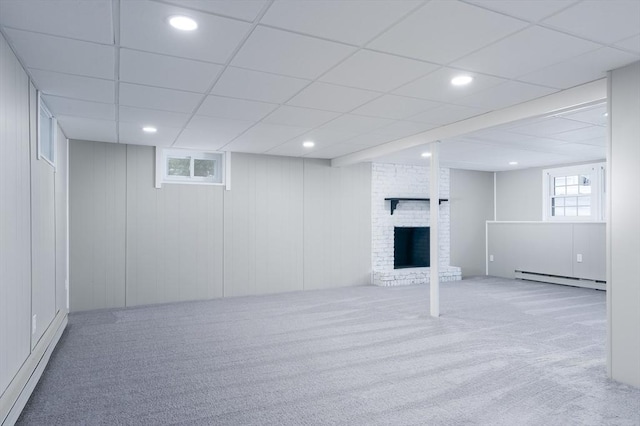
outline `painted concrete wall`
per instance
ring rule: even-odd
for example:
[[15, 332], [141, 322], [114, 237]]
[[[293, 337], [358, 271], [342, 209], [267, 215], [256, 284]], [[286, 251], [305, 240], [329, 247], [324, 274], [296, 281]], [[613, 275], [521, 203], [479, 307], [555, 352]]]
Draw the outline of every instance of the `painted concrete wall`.
[[462, 277], [485, 274], [485, 225], [487, 220], [493, 220], [494, 208], [494, 173], [485, 172], [450, 169], [450, 192], [451, 206], [450, 210], [451, 230], [451, 264], [462, 267]]
[[610, 134], [609, 171], [609, 226], [608, 230], [609, 256], [608, 297], [610, 353], [609, 360], [609, 368], [612, 379], [640, 387], [640, 188], [638, 184], [640, 177], [640, 61], [636, 63], [611, 72], [609, 96], [610, 106]]

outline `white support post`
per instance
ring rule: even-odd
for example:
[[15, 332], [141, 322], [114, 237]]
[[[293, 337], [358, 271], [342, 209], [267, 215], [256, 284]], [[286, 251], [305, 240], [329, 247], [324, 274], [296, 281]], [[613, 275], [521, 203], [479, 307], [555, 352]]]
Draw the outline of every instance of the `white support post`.
[[440, 175], [438, 142], [431, 143], [430, 190], [430, 283], [430, 313], [432, 317], [439, 317], [440, 313], [439, 288], [439, 234], [438, 230], [439, 208], [439, 175]]

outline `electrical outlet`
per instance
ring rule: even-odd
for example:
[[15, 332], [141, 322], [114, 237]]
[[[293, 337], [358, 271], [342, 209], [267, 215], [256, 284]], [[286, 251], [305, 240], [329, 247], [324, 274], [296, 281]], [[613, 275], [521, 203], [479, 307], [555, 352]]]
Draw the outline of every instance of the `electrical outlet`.
[[494, 256], [492, 255], [489, 256], [489, 261], [492, 262], [494, 261]]
[[37, 329], [37, 316], [35, 313], [32, 317], [32, 334], [35, 334]]
[[582, 254], [577, 254], [577, 262], [580, 263], [583, 261]]

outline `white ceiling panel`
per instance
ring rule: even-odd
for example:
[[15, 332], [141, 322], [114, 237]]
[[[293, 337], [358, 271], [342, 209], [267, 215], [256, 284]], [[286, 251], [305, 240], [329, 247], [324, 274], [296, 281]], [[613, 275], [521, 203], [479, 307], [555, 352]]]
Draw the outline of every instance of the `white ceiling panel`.
[[358, 45], [362, 45], [416, 7], [420, 5], [423, 1], [379, 1], [357, 0], [344, 1], [286, 0], [280, 0], [273, 3], [261, 21], [261, 23], [329, 39]]
[[434, 125], [445, 125], [488, 112], [488, 110], [480, 108], [457, 105], [444, 105], [426, 111], [409, 118], [410, 121], [416, 121], [422, 123], [426, 123]]
[[332, 159], [339, 156], [345, 155], [359, 151], [367, 148], [368, 146], [364, 145], [350, 144], [345, 144], [339, 143], [322, 148], [310, 153], [303, 155], [306, 157], [324, 159]]
[[348, 114], [344, 114], [338, 118], [324, 125], [323, 128], [358, 133], [368, 133], [378, 128], [388, 125], [394, 121], [392, 120], [382, 118], [370, 117]]
[[143, 126], [152, 126], [160, 129], [165, 126], [176, 128], [183, 128], [190, 116], [189, 114], [166, 111], [151, 109], [143, 109], [124, 106], [119, 106], [119, 121], [129, 123], [136, 124], [140, 130]]
[[389, 52], [442, 64], [452, 61], [525, 27], [525, 22], [471, 5], [459, 2], [449, 1], [434, 1], [428, 3], [422, 8], [383, 34], [368, 45], [369, 48]]
[[307, 87], [289, 101], [290, 105], [340, 112], [348, 112], [380, 95], [379, 93], [359, 89], [340, 86], [319, 82], [315, 82]]
[[230, 98], [210, 95], [205, 100], [198, 110], [198, 115], [208, 116], [249, 121], [258, 121], [279, 106], [276, 104]]
[[208, 91], [214, 79], [223, 67], [220, 65], [156, 54], [125, 49], [120, 49], [120, 81], [174, 89], [203, 93]]
[[187, 113], [191, 114], [202, 97], [202, 95], [194, 93], [146, 86], [124, 83], [120, 83], [120, 105], [144, 108]]
[[356, 48], [333, 42], [265, 27], [257, 27], [232, 61], [232, 65], [256, 70], [269, 72], [301, 78], [314, 79], [354, 52]]
[[640, 59], [640, 55], [635, 55], [611, 48], [605, 47], [558, 63], [523, 76], [519, 78], [521, 80], [562, 89], [573, 87], [580, 84], [606, 77], [606, 71], [615, 69]]
[[579, 143], [568, 143], [566, 144], [559, 145], [552, 150], [556, 153], [567, 155], [574, 161], [599, 160], [604, 160], [606, 157], [606, 146], [596, 146]]
[[310, 81], [301, 79], [231, 67], [228, 67], [225, 71], [215, 86], [211, 93], [213, 94], [243, 99], [275, 103], [283, 103], [307, 85]]
[[251, 22], [255, 19], [267, 2], [266, 0], [217, 0], [213, 1], [209, 0], [167, 0], [166, 3], [170, 3], [179, 6], [192, 9], [221, 15], [235, 18]]
[[438, 106], [438, 102], [395, 95], [384, 95], [352, 111], [357, 114], [401, 120], [417, 114], [428, 109]]
[[300, 127], [313, 128], [321, 125], [337, 117], [339, 113], [332, 112], [313, 109], [294, 107], [283, 105], [263, 119], [262, 122], [266, 123]]
[[388, 136], [377, 134], [362, 134], [340, 142], [341, 145], [356, 145], [362, 147], [370, 147], [377, 146], [384, 143], [397, 139], [398, 138], [392, 138]]
[[458, 100], [457, 103], [467, 106], [471, 106], [493, 110], [504, 108], [519, 103], [547, 95], [558, 90], [541, 86], [513, 81], [509, 81], [498, 86], [487, 89], [476, 93]]
[[361, 50], [334, 68], [320, 79], [325, 82], [371, 90], [386, 92], [435, 70], [438, 66], [426, 62], [418, 61], [387, 54], [365, 50]]
[[616, 45], [614, 46], [636, 53], [640, 54], [640, 34], [635, 36], [622, 40], [614, 44]]
[[544, 18], [556, 13], [572, 4], [574, 4], [579, 0], [465, 0], [468, 2], [489, 9], [503, 13], [517, 18], [524, 19], [530, 22], [537, 22]]
[[60, 115], [69, 116], [84, 117], [94, 119], [111, 121], [115, 120], [115, 104], [99, 103], [54, 96], [46, 95], [41, 97], [54, 116]]
[[132, 123], [120, 122], [119, 127], [119, 142], [127, 144], [144, 145], [159, 146], [166, 147], [171, 145], [174, 141], [181, 129], [166, 126], [158, 127], [158, 131], [156, 133], [150, 134], [143, 132], [140, 126]]
[[224, 147], [228, 150], [242, 152], [250, 152], [263, 153], [309, 130], [308, 128], [285, 126], [263, 123], [258, 123], [232, 142]]
[[606, 115], [606, 104], [603, 104], [592, 107], [580, 109], [574, 112], [565, 113], [560, 117], [567, 119], [603, 126], [606, 126], [608, 119]]
[[115, 121], [98, 120], [81, 117], [59, 115], [56, 117], [58, 122], [67, 138], [72, 139], [117, 143], [116, 126]]
[[532, 27], [527, 29], [480, 50], [454, 63], [455, 66], [504, 77], [513, 78], [520, 76], [598, 48], [600, 45], [555, 31], [539, 27]]
[[17, 30], [6, 29], [6, 33], [18, 52], [26, 67], [92, 77], [114, 79], [114, 47], [79, 41]]
[[214, 117], [194, 116], [185, 130], [181, 134], [176, 142], [175, 146], [186, 148], [204, 148], [213, 150], [218, 149], [223, 146], [249, 128], [253, 123], [248, 121], [236, 120]]
[[[143, 0], [121, 2], [121, 18], [120, 29], [122, 46], [136, 49], [188, 58], [220, 63], [225, 63], [249, 30], [250, 24], [236, 20], [221, 17], [186, 9], [171, 5]], [[187, 15], [198, 22], [198, 31], [188, 32], [181, 32], [168, 25], [167, 20], [171, 15]]]
[[529, 122], [529, 120], [523, 124], [507, 128], [509, 132], [528, 135], [545, 137], [568, 131], [589, 127], [591, 126], [586, 123], [555, 117], [551, 117]]
[[607, 44], [613, 43], [622, 39], [636, 35], [640, 33], [640, 0], [608, 0], [606, 1], [583, 1], [543, 21], [546, 25], [563, 30], [584, 38]]
[[[405, 85], [393, 92], [400, 95], [423, 98], [435, 101], [451, 103], [458, 99], [488, 88], [496, 86], [508, 80], [495, 77], [455, 69], [451, 68], [443, 67], [434, 72], [406, 85]], [[451, 79], [460, 75], [468, 75], [474, 78], [471, 84], [464, 86], [455, 86], [451, 84]]]
[[358, 133], [345, 130], [340, 130], [323, 126], [306, 132], [288, 140], [287, 144], [298, 144], [301, 146], [304, 141], [312, 141], [317, 145], [313, 148], [316, 149], [345, 141], [358, 135]]
[[115, 81], [54, 72], [35, 69], [30, 69], [29, 71], [37, 88], [45, 94], [103, 103], [115, 103]]
[[592, 140], [591, 144], [596, 144], [596, 139], [600, 141], [597, 145], [604, 145], [606, 141], [607, 135], [606, 136], [607, 131], [605, 127], [599, 126], [592, 126], [588, 127], [554, 134], [553, 137], [564, 141], [576, 143]]
[[389, 125], [375, 130], [371, 133], [378, 135], [385, 136], [389, 141], [417, 134], [434, 128], [437, 125], [408, 121], [395, 121]]
[[113, 44], [112, 4], [111, 0], [94, 0], [90, 1], [82, 0], [1, 0], [0, 5], [0, 25], [31, 31], [105, 44]]

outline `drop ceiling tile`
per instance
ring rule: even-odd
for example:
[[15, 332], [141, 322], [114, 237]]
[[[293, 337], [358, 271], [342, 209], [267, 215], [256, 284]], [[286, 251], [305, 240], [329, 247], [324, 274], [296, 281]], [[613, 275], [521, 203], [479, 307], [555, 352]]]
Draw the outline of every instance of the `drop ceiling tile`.
[[283, 103], [307, 85], [310, 81], [301, 79], [231, 67], [228, 67], [214, 87], [211, 94], [226, 96], [236, 98], [276, 103]]
[[519, 79], [527, 82], [549, 86], [561, 89], [569, 88], [584, 83], [602, 78], [606, 78], [606, 72], [634, 62], [640, 59], [640, 56], [628, 53], [612, 48], [605, 47], [600, 49], [580, 55], [520, 77]]
[[17, 30], [5, 29], [7, 34], [26, 67], [92, 77], [114, 79], [114, 47], [62, 38]]
[[282, 144], [295, 137], [309, 130], [308, 128], [285, 126], [263, 123], [259, 123], [225, 146], [226, 150], [241, 152], [264, 153], [277, 146]]
[[554, 14], [572, 4], [576, 4], [577, 0], [467, 0], [467, 2], [489, 9], [531, 22], [535, 22]]
[[369, 133], [381, 127], [388, 125], [393, 122], [393, 120], [374, 117], [369, 117], [350, 114], [344, 114], [338, 118], [322, 126], [327, 129], [334, 129], [339, 131], [343, 131], [359, 133]]
[[331, 128], [322, 125], [321, 127], [305, 132], [289, 140], [282, 146], [297, 145], [302, 146], [303, 142], [308, 141], [312, 141], [316, 144], [313, 149], [317, 149], [348, 140], [358, 135], [358, 133], [350, 131]]
[[606, 128], [601, 126], [591, 126], [578, 129], [554, 134], [553, 137], [556, 139], [562, 140], [567, 142], [578, 143], [584, 143], [587, 141], [596, 139], [600, 141], [603, 146], [605, 142], [607, 137], [606, 131], [607, 132]]
[[207, 92], [214, 79], [223, 67], [220, 65], [156, 54], [125, 49], [120, 49], [120, 80], [126, 82], [201, 93]]
[[174, 141], [181, 129], [164, 126], [158, 127], [158, 131], [154, 134], [150, 134], [143, 132], [140, 126], [132, 123], [120, 122], [119, 127], [119, 142], [126, 144], [156, 146], [169, 147]]
[[98, 103], [61, 97], [46, 95], [41, 97], [54, 116], [60, 115], [69, 116], [83, 117], [101, 120], [111, 121], [115, 120], [115, 104]]
[[[507, 80], [499, 78], [451, 68], [443, 67], [434, 72], [404, 86], [394, 91], [395, 94], [421, 98], [435, 101], [451, 103], [458, 99], [488, 88], [496, 86], [507, 81]], [[474, 78], [471, 84], [464, 86], [452, 86], [451, 79], [460, 75], [468, 75]]]
[[384, 95], [354, 110], [353, 113], [357, 114], [401, 120], [417, 114], [428, 109], [438, 106], [438, 102], [421, 99], [407, 97], [394, 95]]
[[570, 155], [573, 161], [577, 159], [592, 160], [604, 160], [606, 157], [606, 146], [598, 146], [586, 144], [574, 143], [568, 143], [557, 146], [553, 150], [554, 153]]
[[418, 11], [414, 13], [370, 43], [368, 47], [374, 49], [429, 61], [444, 64], [461, 57], [525, 27], [528, 23], [465, 3], [450, 1], [434, 1], [428, 3]]
[[399, 138], [395, 138], [378, 134], [362, 134], [343, 141], [342, 140], [341, 144], [348, 145], [356, 145], [362, 147], [370, 147], [377, 146], [384, 143], [398, 139]]
[[318, 150], [308, 154], [304, 155], [307, 159], [308, 158], [331, 159], [363, 150], [369, 147], [365, 145], [347, 144], [338, 143]]
[[56, 118], [64, 133], [67, 138], [71, 139], [104, 142], [117, 142], [116, 125], [115, 121], [98, 120], [81, 117], [75, 117], [58, 115]]
[[[225, 63], [249, 30], [250, 24], [236, 20], [221, 17], [186, 9], [172, 5], [143, 0], [121, 2], [120, 18], [121, 46], [180, 57], [220, 63]], [[190, 32], [181, 32], [168, 25], [167, 18], [173, 15], [186, 15], [196, 20], [198, 24], [198, 30]]]
[[314, 128], [323, 124], [337, 117], [339, 113], [332, 112], [313, 109], [294, 107], [283, 105], [263, 119], [262, 122], [266, 123], [300, 127]]
[[603, 126], [607, 126], [608, 118], [604, 115], [607, 109], [606, 104], [602, 104], [593, 107], [585, 108], [578, 109], [577, 111], [565, 113], [560, 116], [563, 118], [573, 120], [596, 125]]
[[279, 106], [276, 104], [244, 100], [210, 95], [205, 100], [197, 112], [199, 115], [249, 121], [259, 121]]
[[202, 95], [194, 93], [146, 86], [124, 83], [120, 83], [120, 105], [177, 112], [192, 113], [196, 106], [202, 97]]
[[437, 125], [408, 121], [396, 121], [389, 125], [375, 130], [372, 133], [376, 135], [384, 136], [390, 140], [394, 140], [418, 134], [437, 127]]
[[194, 116], [186, 128], [179, 137], [174, 146], [186, 148], [203, 148], [215, 150], [220, 148], [232, 140], [255, 123], [249, 121], [228, 119], [216, 117]]
[[640, 34], [635, 36], [625, 39], [615, 43], [615, 46], [624, 49], [640, 54]]
[[167, 0], [166, 3], [170, 3], [182, 7], [226, 16], [252, 22], [268, 1], [265, 0], [218, 0], [214, 1], [208, 0]]
[[552, 137], [556, 134], [572, 130], [582, 129], [591, 125], [581, 122], [555, 117], [550, 118], [545, 118], [535, 121], [526, 123], [521, 125], [517, 125], [508, 129], [509, 132], [528, 135], [546, 137]]
[[262, 71], [302, 78], [314, 79], [354, 52], [356, 48], [337, 43], [275, 29], [263, 27], [257, 27], [233, 59], [231, 65]]
[[606, 44], [610, 44], [622, 39], [636, 35], [640, 33], [640, 2], [636, 0], [611, 0], [607, 1], [583, 1], [543, 21], [544, 24], [585, 38]]
[[35, 69], [30, 69], [29, 71], [37, 88], [45, 94], [105, 103], [115, 103], [115, 85], [114, 81], [73, 75], [41, 70]]
[[421, 1], [376, 1], [358, 0], [342, 1], [284, 0], [273, 3], [261, 21], [261, 23], [333, 40], [359, 45], [363, 44], [416, 7], [420, 5]]
[[544, 96], [557, 91], [556, 89], [525, 83], [510, 81], [499, 85], [476, 93], [458, 100], [458, 104], [494, 110], [503, 108], [533, 99]]
[[462, 68], [509, 78], [514, 78], [599, 48], [600, 45], [568, 35], [536, 26], [527, 29], [504, 39], [455, 62], [454, 66]]
[[90, 1], [68, 0], [58, 0], [54, 1], [48, 0], [1, 0], [0, 5], [0, 25], [25, 30], [105, 44], [113, 44], [111, 0], [94, 0]]
[[542, 151], [550, 149], [567, 142], [554, 139], [537, 136], [523, 135], [500, 130], [490, 129], [477, 132], [467, 135], [466, 139], [470, 141], [476, 141], [493, 145], [498, 145], [502, 144], [514, 147]]
[[165, 126], [175, 128], [183, 128], [190, 116], [190, 114], [181, 113], [150, 109], [143, 109], [124, 106], [119, 106], [119, 122], [131, 123], [137, 125], [139, 129], [145, 126], [152, 126], [160, 129]]
[[328, 84], [320, 82], [314, 82], [303, 90], [289, 101], [288, 104], [295, 106], [305, 107], [340, 112], [347, 112], [381, 95], [379, 93], [353, 88]]
[[414, 121], [436, 125], [445, 125], [485, 113], [489, 110], [479, 108], [457, 105], [446, 105], [434, 108], [413, 116], [409, 118], [410, 121]]
[[386, 92], [435, 70], [437, 66], [433, 64], [366, 50], [361, 50], [331, 70], [319, 80], [331, 83], [371, 90]]

